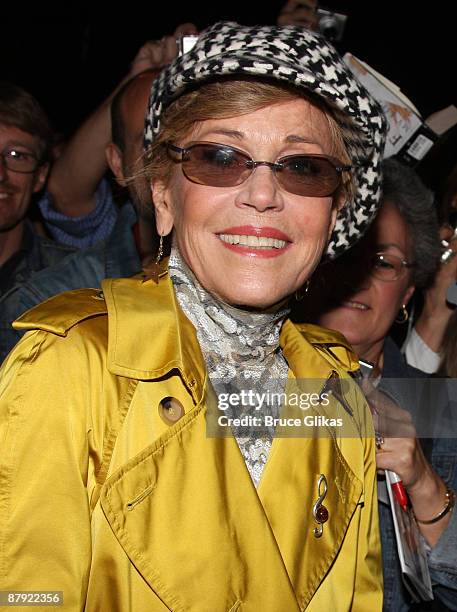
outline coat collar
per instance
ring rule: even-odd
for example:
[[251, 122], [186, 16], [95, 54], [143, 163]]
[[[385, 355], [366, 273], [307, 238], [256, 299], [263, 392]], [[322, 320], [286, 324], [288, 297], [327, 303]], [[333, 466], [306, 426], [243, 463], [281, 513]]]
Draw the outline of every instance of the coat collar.
[[[205, 366], [194, 326], [183, 313], [177, 301], [171, 280], [164, 267], [157, 284], [150, 280], [145, 281], [139, 276], [127, 279], [111, 279], [103, 282], [103, 292], [108, 310], [109, 318], [108, 367], [112, 373], [130, 378], [149, 380], [160, 378], [174, 369], [178, 369], [190, 390], [194, 389], [198, 397], [202, 395], [205, 376]], [[280, 344], [286, 359], [296, 378], [327, 378], [334, 364], [347, 369], [356, 369], [357, 363], [348, 344], [340, 335], [312, 326], [297, 327], [287, 319], [281, 331]], [[326, 347], [324, 352], [313, 350], [317, 345]]]
[[102, 285], [109, 316], [108, 347], [108, 369], [115, 374], [142, 380], [151, 380], [163, 377], [173, 369], [179, 370], [187, 387], [195, 397], [201, 397], [203, 391], [205, 376], [204, 360], [198, 343], [195, 329], [179, 307], [169, 275], [165, 272], [160, 275], [159, 284], [137, 277], [126, 279], [111, 279], [104, 281]]

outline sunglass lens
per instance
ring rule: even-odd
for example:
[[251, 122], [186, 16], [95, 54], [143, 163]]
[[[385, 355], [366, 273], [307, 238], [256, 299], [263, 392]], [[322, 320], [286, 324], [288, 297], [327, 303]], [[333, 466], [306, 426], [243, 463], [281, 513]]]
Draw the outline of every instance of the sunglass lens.
[[210, 186], [234, 186], [242, 183], [250, 172], [246, 162], [249, 161], [249, 157], [228, 147], [205, 144], [191, 146], [183, 160], [183, 169], [187, 177], [191, 180], [197, 183]]
[[287, 190], [298, 195], [313, 197], [326, 197], [332, 195], [340, 184], [340, 176], [338, 172], [331, 162], [324, 158], [305, 155], [298, 155], [286, 158], [280, 161], [283, 169], [277, 172], [278, 179]]

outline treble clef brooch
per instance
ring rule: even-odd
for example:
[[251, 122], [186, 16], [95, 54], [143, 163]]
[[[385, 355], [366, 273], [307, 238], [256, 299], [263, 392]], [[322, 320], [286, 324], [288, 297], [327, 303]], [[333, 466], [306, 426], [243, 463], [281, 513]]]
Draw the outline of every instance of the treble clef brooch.
[[316, 538], [320, 538], [323, 534], [323, 524], [327, 521], [329, 517], [329, 513], [327, 508], [322, 504], [327, 494], [328, 488], [327, 481], [325, 475], [321, 474], [319, 478], [317, 486], [318, 490], [318, 498], [313, 507], [313, 514], [315, 519], [319, 526], [314, 528], [313, 533]]

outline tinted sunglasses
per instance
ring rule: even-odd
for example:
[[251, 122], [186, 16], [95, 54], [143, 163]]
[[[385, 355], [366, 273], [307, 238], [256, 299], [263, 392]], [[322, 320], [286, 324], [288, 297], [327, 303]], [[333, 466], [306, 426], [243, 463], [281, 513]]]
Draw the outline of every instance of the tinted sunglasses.
[[216, 143], [198, 142], [184, 149], [167, 142], [168, 151], [179, 154], [181, 159], [172, 158], [177, 162], [182, 164], [182, 170], [186, 178], [192, 182], [203, 185], [217, 187], [230, 187], [239, 185], [246, 181], [257, 167], [263, 165], [271, 168], [281, 188], [296, 195], [311, 197], [327, 197], [333, 194], [341, 184], [341, 172], [350, 170], [351, 166], [343, 165], [336, 159], [328, 156], [312, 154], [296, 154], [283, 157], [274, 162], [252, 160], [247, 154], [231, 146]]

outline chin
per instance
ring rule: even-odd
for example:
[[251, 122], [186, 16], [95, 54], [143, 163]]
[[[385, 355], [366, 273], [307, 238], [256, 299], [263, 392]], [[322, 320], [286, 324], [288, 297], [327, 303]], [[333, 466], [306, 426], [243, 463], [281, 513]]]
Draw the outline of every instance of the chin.
[[[268, 271], [262, 270], [259, 265], [248, 269], [238, 269], [237, 274], [232, 274], [233, 270], [228, 270], [219, 278], [216, 286], [216, 278], [213, 286], [216, 294], [225, 302], [232, 305], [249, 309], [266, 310], [280, 303], [288, 300], [300, 284], [295, 276], [286, 279], [284, 272]], [[221, 280], [225, 281], [222, 285]]]
[[268, 288], [253, 287], [244, 283], [236, 283], [227, 276], [225, 285], [221, 287], [214, 285], [206, 290], [227, 304], [241, 308], [260, 310], [264, 310], [281, 300], [276, 298], [277, 291], [269, 291]]
[[266, 310], [274, 306], [284, 300], [288, 296], [279, 296], [276, 291], [267, 292], [264, 287], [262, 290], [257, 291], [247, 290], [244, 287], [244, 290], [227, 292], [220, 294], [221, 299], [225, 302], [233, 306], [245, 309], [262, 310]]

